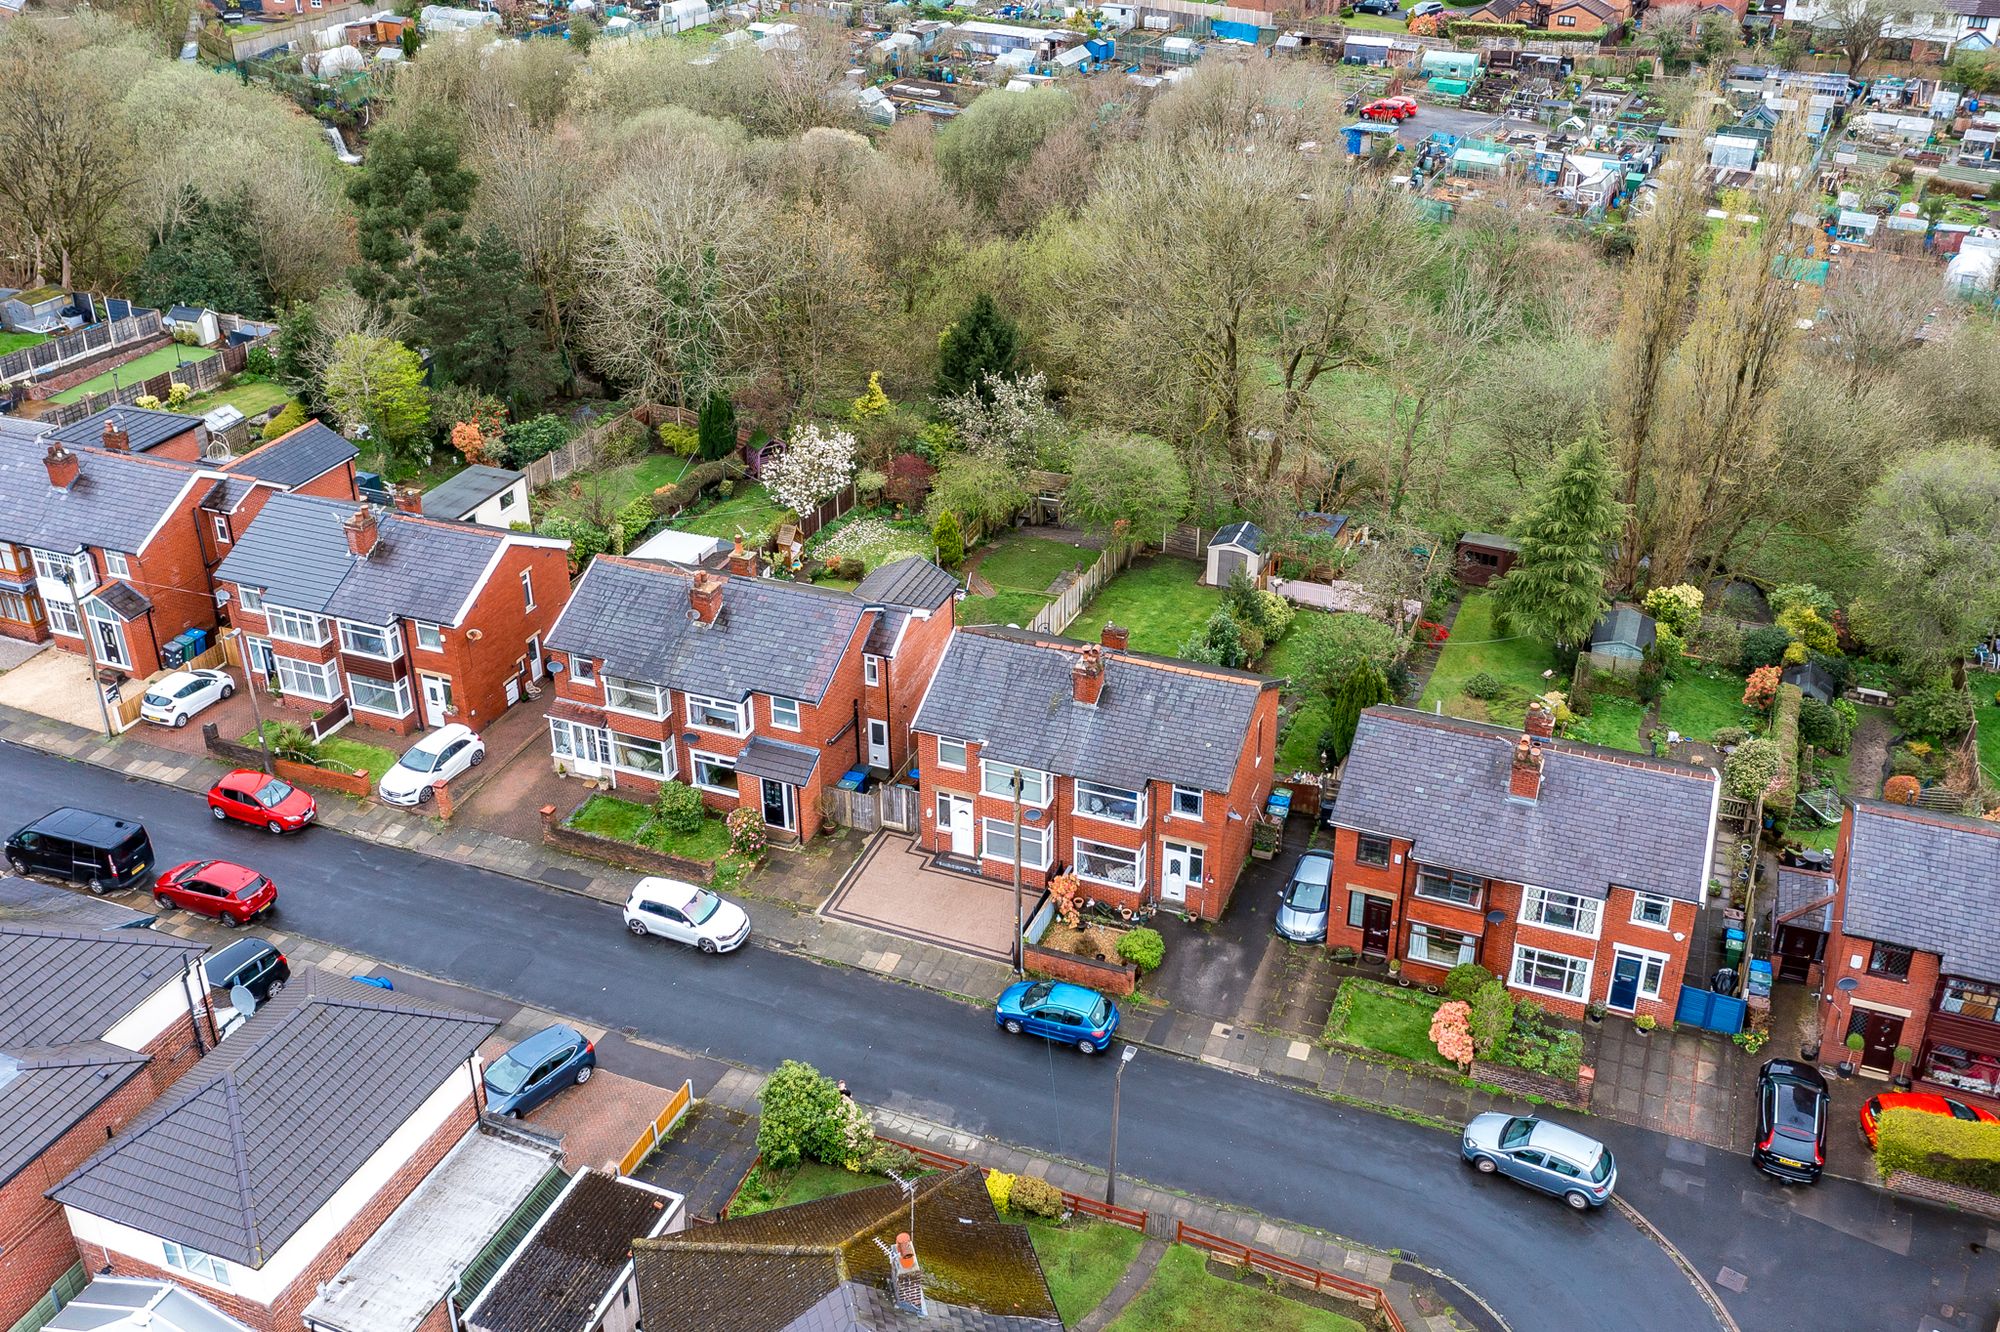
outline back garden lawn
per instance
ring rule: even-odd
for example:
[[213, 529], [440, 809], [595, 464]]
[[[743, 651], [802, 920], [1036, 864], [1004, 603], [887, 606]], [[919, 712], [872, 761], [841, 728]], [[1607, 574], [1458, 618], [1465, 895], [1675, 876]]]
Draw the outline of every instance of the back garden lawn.
[[993, 593], [967, 597], [959, 605], [958, 624], [1026, 624], [1049, 602], [1049, 588], [1065, 573], [1089, 567], [1099, 556], [1098, 550], [1012, 531], [990, 544], [972, 568], [972, 576], [993, 586]]
[[[1441, 703], [1445, 713], [1512, 726], [1521, 725], [1528, 701], [1552, 688], [1566, 688], [1568, 681], [1543, 676], [1556, 665], [1548, 642], [1530, 637], [1502, 635], [1494, 624], [1497, 602], [1489, 592], [1468, 592], [1418, 706], [1428, 712]], [[1482, 673], [1492, 676], [1504, 688], [1501, 696], [1491, 700], [1473, 699], [1464, 693], [1465, 682]]]
[[1129, 630], [1131, 650], [1172, 656], [1222, 605], [1222, 591], [1199, 584], [1202, 566], [1193, 561], [1162, 556], [1137, 561], [1104, 586], [1079, 615], [1078, 624], [1089, 629], [1077, 635], [1094, 641], [1102, 624], [1113, 621]]
[[698, 513], [679, 515], [670, 524], [676, 530], [731, 539], [742, 533], [746, 545], [759, 545], [776, 532], [784, 517], [784, 508], [771, 499], [761, 484], [740, 485], [734, 495], [717, 501]]
[[[651, 452], [633, 462], [619, 465], [585, 477], [569, 478], [556, 484], [548, 493], [556, 497], [549, 506], [548, 513], [558, 513], [573, 518], [582, 518], [587, 509], [600, 506], [586, 503], [585, 496], [594, 491], [605, 512], [615, 514], [634, 499], [676, 482], [692, 464], [692, 460], [662, 452]], [[735, 536], [733, 530], [715, 535]]]

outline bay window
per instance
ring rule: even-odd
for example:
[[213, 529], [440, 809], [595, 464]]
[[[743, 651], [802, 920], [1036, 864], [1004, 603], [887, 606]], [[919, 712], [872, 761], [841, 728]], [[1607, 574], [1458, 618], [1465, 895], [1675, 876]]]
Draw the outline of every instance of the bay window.
[[323, 617], [275, 606], [265, 606], [265, 612], [271, 635], [275, 639], [308, 646], [322, 645], [330, 641], [331, 637], [327, 620]]
[[1519, 920], [1524, 923], [1594, 938], [1599, 934], [1601, 902], [1593, 898], [1555, 890], [1531, 887], [1524, 890]]
[[1136, 826], [1144, 820], [1144, 801], [1142, 792], [1103, 785], [1078, 779], [1075, 783], [1074, 810], [1076, 814], [1104, 821]]
[[1484, 887], [1484, 878], [1456, 871], [1428, 866], [1422, 866], [1417, 869], [1414, 895], [1419, 898], [1467, 907], [1477, 907]]
[[79, 590], [86, 590], [96, 582], [95, 570], [86, 555], [71, 555], [35, 549], [33, 555], [35, 571], [39, 577], [71, 586]]
[[1077, 838], [1074, 842], [1074, 872], [1084, 880], [1136, 891], [1143, 881], [1143, 852]]
[[1049, 803], [1051, 783], [1048, 773], [982, 759], [982, 792], [987, 795], [1009, 800], [1014, 799], [1014, 781], [1017, 773], [1021, 781], [1020, 797], [1021, 804], [1044, 808]]
[[1592, 963], [1587, 959], [1546, 951], [1523, 945], [1516, 945], [1508, 983], [1513, 987], [1583, 1002], [1587, 999]]
[[[598, 766], [608, 762], [610, 753], [609, 734], [605, 729], [560, 718], [550, 718], [552, 752], [556, 757], [591, 766]], [[665, 766], [663, 753], [660, 760], [661, 768]]]
[[749, 730], [744, 707], [741, 703], [691, 694], [685, 695], [688, 724], [698, 728], [735, 736], [745, 735]]
[[400, 627], [394, 624], [384, 627], [338, 621], [338, 629], [342, 650], [353, 654], [386, 661], [400, 658], [403, 654], [403, 642]]
[[82, 638], [81, 621], [77, 613], [75, 603], [55, 596], [48, 596], [44, 603], [51, 629], [56, 633], [75, 638]]
[[[672, 755], [663, 742], [625, 735], [614, 730], [608, 733], [611, 764], [623, 772], [664, 781], [674, 775]], [[588, 745], [588, 740], [576, 748], [581, 749]]]
[[[986, 858], [1012, 863], [1014, 856], [1014, 824], [1009, 820], [988, 818], [982, 821], [983, 842], [982, 855]], [[1050, 837], [1048, 828], [1040, 825], [1023, 824], [1020, 830], [1022, 864], [1025, 869], [1045, 870], [1050, 865]]]
[[409, 679], [401, 678], [391, 682], [378, 681], [358, 674], [349, 674], [348, 679], [348, 694], [352, 704], [356, 709], [400, 718], [409, 715], [412, 710], [412, 695]]
[[338, 669], [333, 662], [315, 663], [280, 656], [275, 659], [280, 688], [288, 695], [324, 702], [332, 701], [340, 696], [340, 678]]
[[1410, 961], [1446, 968], [1474, 962], [1476, 958], [1476, 940], [1470, 935], [1421, 922], [1411, 924], [1407, 954]]
[[724, 755], [691, 750], [690, 754], [692, 769], [693, 784], [702, 789], [723, 794], [736, 795], [738, 790], [734, 759]]
[[667, 691], [660, 686], [644, 682], [627, 680], [606, 675], [604, 679], [606, 705], [609, 709], [655, 719], [664, 718], [667, 714]]
[[2000, 1022], [2000, 986], [1954, 977], [1947, 977], [1942, 984], [1939, 1011], [1990, 1022]]

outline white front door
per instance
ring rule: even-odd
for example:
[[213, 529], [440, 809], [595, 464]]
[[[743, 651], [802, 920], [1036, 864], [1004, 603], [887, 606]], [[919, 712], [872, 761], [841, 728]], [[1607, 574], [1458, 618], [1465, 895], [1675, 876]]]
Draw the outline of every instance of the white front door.
[[1173, 842], [1163, 842], [1161, 901], [1178, 905], [1185, 902], [1187, 890], [1190, 883], [1200, 884], [1203, 872], [1203, 852], [1201, 848]]
[[539, 635], [531, 635], [527, 642], [528, 656], [528, 679], [532, 682], [540, 681], [544, 675], [544, 666]]
[[971, 859], [976, 854], [973, 803], [969, 798], [943, 794], [940, 798], [940, 821], [949, 837], [950, 854]]
[[868, 767], [886, 769], [889, 765], [889, 727], [886, 721], [871, 718], [867, 722]]
[[434, 728], [448, 723], [448, 713], [452, 706], [452, 684], [449, 677], [420, 674], [426, 724]]

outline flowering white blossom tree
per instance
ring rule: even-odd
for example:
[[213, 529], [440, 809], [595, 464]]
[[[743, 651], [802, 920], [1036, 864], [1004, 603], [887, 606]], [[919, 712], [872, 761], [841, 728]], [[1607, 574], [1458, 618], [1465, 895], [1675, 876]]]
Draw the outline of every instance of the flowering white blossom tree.
[[771, 496], [790, 511], [804, 516], [832, 497], [853, 479], [856, 469], [854, 436], [846, 431], [808, 425], [790, 434], [781, 455], [764, 465], [762, 480]]
[[986, 454], [1018, 468], [1040, 468], [1055, 460], [1048, 456], [1061, 439], [1064, 421], [1049, 401], [1046, 376], [1038, 371], [1026, 375], [986, 376], [982, 382], [983, 393], [974, 390], [946, 400], [941, 406], [942, 415], [954, 426], [966, 452]]

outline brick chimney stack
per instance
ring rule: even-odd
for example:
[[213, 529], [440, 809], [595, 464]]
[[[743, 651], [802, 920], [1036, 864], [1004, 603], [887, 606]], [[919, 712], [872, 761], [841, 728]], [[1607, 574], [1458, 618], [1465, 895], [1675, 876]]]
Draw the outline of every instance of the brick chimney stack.
[[396, 485], [392, 491], [393, 507], [399, 512], [421, 516], [423, 492], [420, 488], [408, 485]]
[[371, 507], [365, 505], [356, 509], [342, 524], [351, 553], [358, 558], [366, 558], [372, 551], [377, 543], [379, 531], [377, 519]]
[[1510, 797], [1531, 802], [1537, 800], [1542, 779], [1543, 753], [1526, 734], [1517, 743], [1513, 754], [1510, 771]]
[[59, 443], [51, 443], [46, 450], [45, 463], [52, 487], [66, 492], [78, 477], [80, 466], [77, 456]]
[[896, 1238], [892, 1259], [893, 1267], [890, 1279], [892, 1296], [898, 1309], [921, 1317], [926, 1314], [922, 1271], [917, 1260], [911, 1235], [907, 1233], [899, 1233]]
[[115, 417], [108, 417], [105, 422], [102, 431], [102, 446], [105, 451], [119, 453], [131, 453], [130, 434], [120, 425]]
[[713, 624], [719, 616], [725, 583], [722, 577], [712, 572], [703, 571], [696, 574], [690, 589], [690, 606], [702, 624]]
[[1102, 649], [1095, 644], [1084, 649], [1073, 667], [1072, 673], [1073, 693], [1076, 702], [1090, 706], [1096, 706], [1102, 693], [1104, 674]]
[[745, 577], [758, 577], [761, 573], [761, 560], [760, 553], [753, 549], [746, 549], [740, 535], [735, 539], [733, 548], [728, 559], [728, 569], [732, 574]]
[[1553, 711], [1546, 702], [1536, 699], [1529, 704], [1526, 712], [1525, 729], [1527, 735], [1541, 739], [1553, 738], [1554, 716]]
[[1129, 643], [1129, 630], [1124, 626], [1107, 621], [1101, 630], [1100, 641], [1103, 648], [1114, 650], [1127, 650]]

